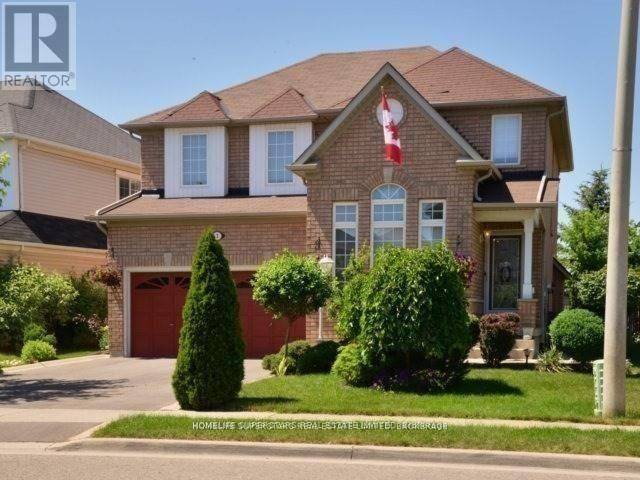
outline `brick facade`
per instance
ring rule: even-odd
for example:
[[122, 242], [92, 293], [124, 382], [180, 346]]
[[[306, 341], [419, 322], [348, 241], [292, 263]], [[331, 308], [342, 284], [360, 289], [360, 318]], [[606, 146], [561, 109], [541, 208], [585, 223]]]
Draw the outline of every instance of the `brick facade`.
[[[264, 219], [247, 219], [243, 221], [187, 222], [150, 222], [131, 224], [109, 224], [109, 247], [118, 265], [124, 269], [134, 267], [140, 268], [147, 267], [151, 270], [174, 269], [181, 267], [190, 268], [198, 238], [207, 227], [223, 232], [225, 236], [221, 242], [231, 267], [252, 269], [285, 248], [301, 253], [305, 252], [305, 222], [303, 218], [266, 218]], [[117, 355], [124, 355], [124, 292], [121, 288], [109, 293], [109, 318], [111, 353]]]
[[157, 189], [164, 188], [164, 130], [160, 129], [158, 130], [149, 130], [144, 132], [141, 136], [141, 158], [142, 168], [141, 183], [142, 189]]
[[[121, 267], [147, 267], [156, 269], [190, 265], [197, 238], [207, 225], [226, 233], [223, 245], [232, 266], [257, 265], [285, 247], [300, 252], [306, 252], [320, 258], [323, 254], [332, 255], [333, 203], [341, 200], [358, 203], [358, 245], [371, 244], [371, 191], [383, 183], [397, 183], [406, 189], [405, 236], [407, 247], [417, 247], [419, 242], [419, 200], [444, 200], [446, 204], [446, 242], [451, 249], [473, 256], [478, 262], [478, 272], [467, 292], [470, 311], [481, 315], [485, 309], [485, 266], [486, 232], [494, 230], [522, 230], [522, 223], [482, 223], [474, 219], [473, 201], [476, 172], [457, 168], [455, 162], [464, 153], [445, 136], [397, 85], [389, 81], [385, 86], [389, 96], [402, 101], [406, 115], [399, 126], [405, 162], [401, 168], [385, 162], [381, 131], [376, 115], [380, 92], [373, 92], [316, 156], [319, 172], [307, 179], [308, 217], [294, 220], [241, 220], [218, 222], [145, 222], [109, 225], [109, 245]], [[546, 107], [520, 105], [495, 108], [445, 108], [438, 111], [485, 158], [489, 158], [491, 151], [491, 115], [499, 113], [522, 113], [521, 164], [513, 169], [536, 171], [548, 169], [549, 157]], [[519, 304], [524, 326], [538, 327], [546, 299], [545, 264], [555, 252], [556, 219], [554, 215], [546, 231], [541, 223], [534, 231], [532, 277], [535, 299]], [[228, 126], [228, 185], [230, 189], [244, 189], [249, 187], [249, 126]], [[162, 131], [144, 130], [142, 134], [142, 151], [143, 189], [164, 187], [164, 135]], [[123, 354], [123, 292], [115, 292], [109, 296], [109, 319], [112, 335], [112, 349], [115, 354]], [[306, 317], [307, 339], [317, 341], [319, 321], [317, 313]], [[335, 338], [333, 324], [324, 312], [322, 338]], [[326, 118], [314, 123], [314, 140], [330, 125]]]

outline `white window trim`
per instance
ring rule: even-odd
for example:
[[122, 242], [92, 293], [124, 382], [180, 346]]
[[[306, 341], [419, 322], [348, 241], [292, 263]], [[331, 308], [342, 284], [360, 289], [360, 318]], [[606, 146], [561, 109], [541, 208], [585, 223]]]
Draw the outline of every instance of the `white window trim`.
[[[180, 154], [179, 170], [180, 180], [180, 188], [193, 188], [198, 189], [209, 188], [211, 185], [211, 181], [209, 173], [210, 152], [209, 151], [209, 137], [207, 131], [190, 131], [188, 132], [180, 132], [179, 136], [180, 140], [179, 148]], [[183, 136], [193, 136], [196, 135], [205, 135], [205, 149], [206, 147], [205, 165], [206, 183], [196, 185], [184, 184], [184, 177]]]
[[294, 150], [292, 158], [292, 164], [296, 159], [295, 151], [296, 139], [296, 132], [294, 128], [289, 128], [267, 127], [264, 134], [265, 136], [265, 152], [264, 152], [266, 161], [265, 162], [265, 187], [271, 187], [281, 185], [292, 185], [294, 182], [294, 177], [293, 172], [291, 181], [285, 182], [269, 182], [269, 158], [268, 151], [269, 145], [268, 141], [269, 133], [276, 132], [292, 132], [292, 143]]
[[[494, 164], [499, 167], [506, 166], [516, 166], [521, 164], [522, 160], [522, 117], [522, 113], [511, 113], [509, 114], [496, 114], [492, 115], [491, 134], [491, 159]], [[511, 163], [496, 163], [494, 160], [494, 154], [495, 124], [496, 118], [514, 117], [519, 119], [519, 130], [517, 152], [518, 150], [518, 161]]]
[[[116, 195], [115, 199], [120, 199], [119, 195], [120, 195], [119, 187], [120, 179], [126, 179], [130, 181], [138, 181], [141, 185], [141, 179], [140, 175], [135, 173], [121, 170], [116, 170], [116, 180], [115, 185]], [[142, 190], [142, 184], [141, 187]]]
[[[373, 264], [375, 251], [374, 238], [374, 232], [375, 228], [402, 228], [402, 234], [403, 238], [402, 247], [406, 247], [406, 222], [407, 192], [405, 188], [398, 184], [392, 183], [387, 183], [376, 186], [371, 192], [371, 198], [370, 227], [371, 263]], [[374, 205], [393, 204], [398, 204], [401, 200], [403, 204], [403, 221], [374, 221]], [[385, 185], [394, 185], [399, 187], [405, 192], [405, 199], [373, 199], [373, 194], [376, 190]]]
[[[336, 202], [333, 204], [332, 215], [332, 221], [333, 225], [332, 234], [332, 256], [334, 260], [333, 269], [333, 273], [335, 276], [336, 270], [336, 230], [340, 228], [355, 228], [355, 248], [353, 254], [357, 254], [359, 247], [359, 231], [358, 227], [359, 219], [359, 209], [358, 202]], [[336, 206], [355, 206], [356, 216], [355, 222], [340, 222], [336, 221]]]
[[[418, 237], [419, 247], [422, 247], [422, 227], [435, 226], [441, 226], [443, 234], [442, 242], [446, 244], [446, 229], [447, 211], [447, 207], [446, 200], [442, 199], [424, 199], [419, 201], [418, 220]], [[422, 220], [422, 205], [426, 203], [443, 203], [443, 219]]]

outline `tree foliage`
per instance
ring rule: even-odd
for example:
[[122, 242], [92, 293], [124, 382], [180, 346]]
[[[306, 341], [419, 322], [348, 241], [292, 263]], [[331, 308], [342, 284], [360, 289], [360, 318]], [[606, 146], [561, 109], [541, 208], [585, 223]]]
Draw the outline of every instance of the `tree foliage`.
[[273, 258], [265, 262], [258, 268], [252, 282], [253, 290], [253, 298], [277, 319], [281, 319], [287, 321], [287, 327], [285, 341], [285, 350], [283, 360], [285, 364], [288, 353], [290, 327], [297, 319], [313, 312], [324, 306], [332, 292], [332, 281], [329, 275], [324, 274], [314, 258], [296, 254], [285, 250]]
[[441, 360], [466, 355], [471, 345], [471, 335], [469, 329], [469, 318], [466, 311], [467, 303], [463, 282], [459, 272], [459, 266], [453, 254], [443, 245], [416, 249], [407, 249], [383, 247], [376, 252], [376, 259], [363, 290], [363, 309], [361, 319], [361, 330], [357, 341], [371, 359], [393, 356], [400, 352], [405, 359], [417, 355], [420, 359]]
[[45, 273], [40, 267], [33, 265], [16, 265], [7, 269], [9, 275], [2, 284], [2, 290], [0, 298], [0, 331], [10, 338], [14, 349], [22, 344], [22, 332], [27, 324], [38, 324], [43, 326], [48, 332], [52, 332], [57, 325], [66, 323], [70, 318], [68, 309], [78, 294], [68, 277], [54, 273]]
[[221, 406], [238, 396], [244, 374], [244, 343], [242, 337], [236, 288], [220, 243], [215, 239], [212, 230], [207, 230], [200, 238], [193, 262], [190, 286], [183, 312], [183, 325], [180, 336], [179, 352], [173, 376], [173, 387], [177, 400], [183, 409], [198, 410], [209, 410]]
[[582, 210], [598, 211], [608, 213], [610, 208], [610, 190], [607, 182], [609, 173], [607, 169], [601, 168], [591, 172], [591, 178], [578, 186], [578, 190], [575, 192], [576, 198], [576, 202], [579, 208], [565, 206], [566, 210], [570, 215]]

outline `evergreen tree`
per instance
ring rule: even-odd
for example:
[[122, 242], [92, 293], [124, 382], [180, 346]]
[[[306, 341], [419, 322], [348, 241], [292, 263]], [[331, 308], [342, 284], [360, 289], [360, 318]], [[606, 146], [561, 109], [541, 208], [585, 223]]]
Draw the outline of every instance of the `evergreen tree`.
[[244, 343], [242, 337], [236, 288], [220, 243], [215, 239], [211, 230], [207, 230], [200, 239], [193, 262], [191, 282], [183, 313], [183, 326], [181, 331], [179, 351], [173, 378], [173, 386], [176, 397], [181, 407], [190, 410], [210, 410], [221, 406], [237, 397], [244, 375]]

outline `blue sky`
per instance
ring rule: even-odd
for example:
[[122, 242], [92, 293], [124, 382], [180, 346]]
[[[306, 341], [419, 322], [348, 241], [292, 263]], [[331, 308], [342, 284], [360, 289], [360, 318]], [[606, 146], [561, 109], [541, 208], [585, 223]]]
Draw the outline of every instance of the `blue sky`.
[[[399, 2], [327, 0], [321, 2], [281, 1], [219, 2], [215, 1], [81, 0], [77, 2], [77, 90], [67, 95], [112, 122], [118, 123], [182, 101], [203, 90], [217, 90], [268, 72], [322, 52], [404, 47], [429, 44], [441, 50], [457, 46], [541, 85], [568, 97], [574, 154], [575, 171], [562, 176], [561, 202], [572, 203], [574, 191], [590, 170], [610, 165], [620, 2], [612, 0], [428, 0]], [[634, 157], [631, 215], [640, 221], [640, 169]], [[640, 118], [634, 128], [634, 150], [640, 141]]]

